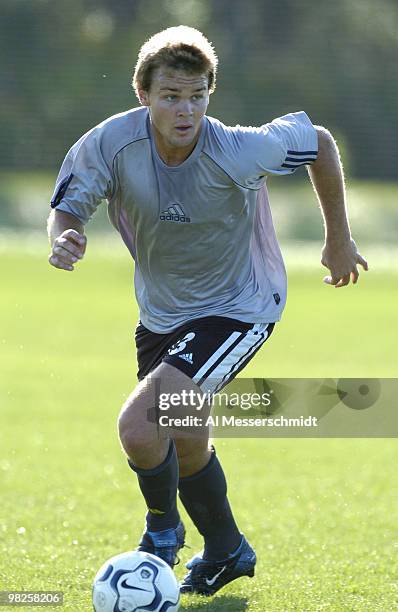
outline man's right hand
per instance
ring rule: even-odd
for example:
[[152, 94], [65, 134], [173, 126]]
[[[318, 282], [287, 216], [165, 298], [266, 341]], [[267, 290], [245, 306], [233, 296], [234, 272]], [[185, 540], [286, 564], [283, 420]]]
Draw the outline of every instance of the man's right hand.
[[86, 249], [87, 237], [73, 229], [68, 229], [55, 239], [52, 247], [52, 251], [49, 257], [49, 263], [53, 266], [57, 268], [69, 271], [73, 271], [76, 263], [83, 258]]

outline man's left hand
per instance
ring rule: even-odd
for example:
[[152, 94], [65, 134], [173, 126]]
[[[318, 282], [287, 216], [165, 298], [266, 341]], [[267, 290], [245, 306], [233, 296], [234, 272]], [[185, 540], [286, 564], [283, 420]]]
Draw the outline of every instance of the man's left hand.
[[359, 253], [353, 239], [343, 242], [330, 240], [326, 240], [322, 253], [321, 263], [330, 270], [331, 275], [323, 277], [324, 282], [337, 288], [348, 285], [351, 279], [355, 285], [359, 277], [358, 264], [362, 266], [365, 271], [368, 271], [368, 263]]

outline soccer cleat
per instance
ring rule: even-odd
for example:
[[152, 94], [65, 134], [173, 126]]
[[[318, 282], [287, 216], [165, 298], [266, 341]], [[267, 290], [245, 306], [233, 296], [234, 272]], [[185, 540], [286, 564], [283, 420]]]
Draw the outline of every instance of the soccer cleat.
[[176, 563], [177, 552], [185, 545], [185, 528], [182, 522], [180, 521], [176, 528], [172, 528], [156, 532], [146, 531], [144, 532], [141, 540], [136, 550], [153, 554], [164, 560], [172, 569]]
[[180, 591], [182, 594], [189, 593], [193, 593], [211, 596], [227, 584], [236, 579], [242, 576], [253, 577], [256, 560], [256, 554], [242, 534], [241, 543], [235, 553], [231, 554], [226, 559], [218, 561], [206, 561], [199, 555], [196, 556], [187, 563], [186, 567], [190, 570], [183, 580], [180, 585]]

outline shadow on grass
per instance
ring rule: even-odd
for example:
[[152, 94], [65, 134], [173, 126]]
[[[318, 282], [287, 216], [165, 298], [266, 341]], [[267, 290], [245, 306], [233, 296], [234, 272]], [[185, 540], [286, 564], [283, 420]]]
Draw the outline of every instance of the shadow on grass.
[[248, 601], [246, 598], [230, 596], [223, 596], [215, 599], [203, 597], [203, 600], [190, 605], [182, 603], [180, 608], [180, 612], [242, 612], [247, 609]]

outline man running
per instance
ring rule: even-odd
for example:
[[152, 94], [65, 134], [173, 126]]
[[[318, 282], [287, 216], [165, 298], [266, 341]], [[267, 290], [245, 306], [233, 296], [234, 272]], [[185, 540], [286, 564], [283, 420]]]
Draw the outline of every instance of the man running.
[[87, 241], [83, 228], [102, 200], [107, 199], [110, 219], [135, 261], [135, 290], [141, 316], [136, 332], [139, 383], [123, 405], [119, 420], [119, 437], [147, 505], [146, 527], [138, 549], [156, 554], [173, 566], [179, 549], [184, 545], [185, 531], [177, 507], [177, 490], [181, 501], [204, 540], [204, 549], [187, 564], [188, 570], [180, 591], [211, 595], [238, 576], [254, 576], [256, 554], [238, 528], [228, 501], [225, 475], [217, 455], [205, 436], [162, 436], [150, 415], [156, 399], [156, 388], [168, 393], [219, 391], [241, 371], [269, 337], [280, 318], [286, 299], [286, 280], [284, 266], [272, 223], [265, 182], [268, 175], [287, 175], [306, 164], [321, 206], [325, 224], [325, 242], [321, 262], [331, 271], [324, 281], [338, 288], [358, 281], [358, 264], [368, 269], [352, 238], [346, 214], [344, 180], [338, 150], [331, 134], [325, 128], [313, 126], [305, 112], [291, 113], [259, 127], [228, 127], [206, 114], [210, 94], [215, 90], [217, 59], [213, 47], [198, 30], [180, 25], [156, 34], [142, 46], [132, 81], [141, 106], [109, 118], [85, 134], [69, 151], [58, 176], [48, 226], [52, 250], [49, 260], [54, 267], [70, 271], [84, 257]]

